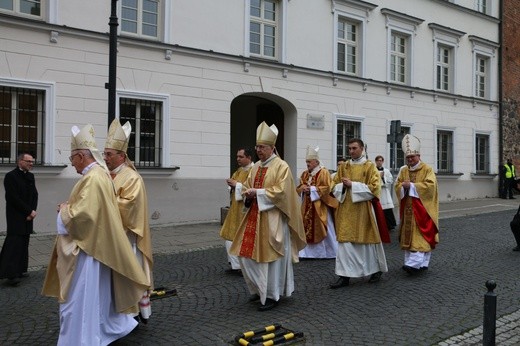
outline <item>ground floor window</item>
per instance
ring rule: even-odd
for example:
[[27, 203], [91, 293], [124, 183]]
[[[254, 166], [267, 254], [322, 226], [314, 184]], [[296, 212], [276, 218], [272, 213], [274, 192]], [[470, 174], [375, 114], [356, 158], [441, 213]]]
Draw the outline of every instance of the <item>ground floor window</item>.
[[162, 102], [153, 100], [149, 100], [128, 98], [120, 98], [119, 106], [120, 122], [123, 124], [129, 121], [132, 126], [132, 132], [129, 143], [127, 154], [137, 167], [160, 167], [162, 162], [161, 154], [162, 150], [161, 144], [162, 142]]
[[437, 130], [437, 163], [438, 173], [453, 173], [453, 132], [444, 130]]
[[44, 140], [45, 102], [45, 91], [25, 88], [21, 88], [5, 86], [0, 86], [0, 163], [16, 163], [17, 155], [22, 152], [30, 153], [35, 159], [37, 164], [42, 164], [44, 161]]
[[489, 135], [481, 134], [476, 134], [475, 141], [475, 153], [476, 173], [485, 174], [489, 174], [490, 170], [490, 151], [489, 144], [490, 142]]
[[341, 119], [337, 119], [337, 124], [336, 163], [343, 158], [350, 159], [348, 151], [348, 141], [353, 138], [361, 138], [361, 123], [357, 121], [353, 121]]

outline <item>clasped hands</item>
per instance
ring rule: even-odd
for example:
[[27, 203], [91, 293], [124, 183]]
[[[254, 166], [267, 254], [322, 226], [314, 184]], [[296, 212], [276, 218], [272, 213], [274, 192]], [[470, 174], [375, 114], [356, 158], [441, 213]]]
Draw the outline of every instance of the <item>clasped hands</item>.
[[244, 194], [247, 197], [245, 198], [251, 199], [256, 197], [256, 189], [254, 188], [250, 188], [246, 190]]

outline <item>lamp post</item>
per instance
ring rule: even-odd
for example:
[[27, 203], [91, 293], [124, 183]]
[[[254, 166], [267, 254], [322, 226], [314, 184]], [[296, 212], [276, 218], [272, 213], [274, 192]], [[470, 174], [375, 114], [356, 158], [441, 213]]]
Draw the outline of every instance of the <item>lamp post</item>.
[[108, 89], [108, 128], [115, 117], [116, 101], [116, 89], [117, 55], [117, 29], [118, 25], [117, 10], [117, 0], [111, 0], [111, 12], [109, 24], [110, 28], [109, 41], [109, 78], [108, 83], [105, 84], [105, 88]]

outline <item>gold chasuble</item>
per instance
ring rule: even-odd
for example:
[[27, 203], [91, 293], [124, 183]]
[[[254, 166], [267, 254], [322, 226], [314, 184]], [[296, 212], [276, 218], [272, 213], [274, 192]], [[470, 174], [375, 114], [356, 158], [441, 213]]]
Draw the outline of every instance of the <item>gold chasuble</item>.
[[253, 167], [244, 185], [244, 189], [252, 188], [265, 189], [266, 195], [275, 207], [265, 211], [259, 211], [256, 199], [253, 200], [240, 226], [230, 249], [230, 254], [250, 258], [257, 262], [272, 262], [284, 256], [289, 255], [284, 253], [284, 236], [282, 224], [286, 222], [289, 226], [291, 239], [291, 257], [293, 262], [298, 262], [298, 252], [305, 247], [306, 243], [298, 197], [293, 179], [288, 165], [276, 155], [263, 163], [259, 161]]
[[396, 195], [401, 196], [402, 182], [408, 180], [414, 184], [419, 198], [411, 196], [407, 190], [400, 201], [400, 217], [401, 221], [400, 230], [400, 245], [403, 250], [417, 251], [422, 252], [430, 252], [439, 241], [438, 228], [438, 218], [439, 214], [437, 185], [437, 181], [433, 169], [427, 164], [420, 162], [418, 167], [412, 171], [408, 166], [403, 166], [400, 171], [395, 185]]
[[148, 219], [148, 205], [147, 196], [144, 183], [141, 176], [130, 166], [124, 165], [117, 173], [113, 179], [119, 208], [123, 224], [125, 230], [129, 230], [137, 236], [137, 246], [145, 258], [143, 265], [143, 269], [148, 278], [151, 288], [153, 285], [153, 277], [152, 273], [153, 263], [151, 237]]
[[68, 292], [75, 268], [78, 253], [80, 249], [100, 262], [112, 269], [112, 276], [114, 291], [118, 293], [114, 297], [117, 312], [131, 312], [135, 310], [144, 290], [149, 287], [149, 282], [135, 256], [124, 230], [119, 214], [114, 188], [106, 170], [96, 165], [89, 170], [75, 185], [68, 199], [67, 207], [62, 209], [60, 215], [69, 235], [58, 235], [53, 250], [47, 270], [42, 293], [47, 296], [57, 297], [61, 303], [67, 300]]
[[[234, 196], [235, 190], [233, 187], [230, 192], [231, 196], [230, 207], [227, 215], [222, 227], [220, 231], [220, 236], [226, 240], [233, 241], [234, 238], [242, 220], [245, 214], [243, 210], [244, 205], [243, 200], [237, 201]], [[235, 171], [231, 177], [231, 179], [243, 184], [246, 180], [251, 169], [252, 165], [245, 167], [240, 167]]]
[[307, 244], [315, 244], [321, 242], [327, 235], [327, 231], [328, 207], [333, 208], [337, 208], [338, 202], [334, 197], [330, 195], [331, 187], [331, 177], [329, 171], [325, 168], [321, 168], [314, 174], [305, 169], [300, 178], [300, 183], [297, 188], [297, 193], [302, 196], [302, 190], [307, 186], [315, 186], [320, 199], [313, 201], [311, 199], [310, 194], [303, 194], [303, 202], [301, 208]]
[[[372, 204], [370, 200], [353, 203], [351, 188], [346, 188], [344, 201], [338, 205], [340, 206], [336, 209], [335, 218], [336, 233], [338, 242], [345, 242], [363, 244], [374, 244], [381, 243], [381, 239], [374, 214]], [[381, 187], [380, 176], [375, 164], [368, 160], [364, 160], [359, 163], [353, 162], [350, 160], [340, 166], [332, 182], [332, 187], [338, 184], [342, 184], [342, 177], [347, 178], [354, 182], [364, 183], [375, 197], [379, 198], [381, 191]]]

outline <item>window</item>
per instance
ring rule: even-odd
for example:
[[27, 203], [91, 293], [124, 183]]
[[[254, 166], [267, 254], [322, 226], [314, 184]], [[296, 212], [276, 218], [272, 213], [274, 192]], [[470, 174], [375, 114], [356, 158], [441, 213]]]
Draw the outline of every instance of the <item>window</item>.
[[477, 0], [477, 11], [478, 11], [482, 13], [487, 14], [488, 12], [488, 1], [486, 0]]
[[489, 174], [490, 170], [490, 142], [489, 135], [481, 134], [476, 134], [475, 141], [475, 163], [476, 165], [475, 170], [478, 175], [478, 173], [485, 174]]
[[159, 0], [121, 0], [121, 32], [154, 38], [158, 37], [159, 13]]
[[453, 173], [453, 132], [444, 130], [437, 130], [437, 163], [438, 173]]
[[487, 95], [487, 71], [488, 59], [482, 56], [476, 56], [475, 85], [475, 97], [485, 98]]
[[419, 18], [407, 15], [407, 14], [391, 10], [387, 8], [384, 8], [379, 11], [386, 17], [387, 37], [387, 80], [394, 83], [410, 85], [413, 86], [413, 43], [414, 37], [417, 33], [418, 26], [425, 21]]
[[249, 46], [250, 54], [270, 58], [276, 58], [278, 54], [278, 47], [277, 49], [279, 31], [277, 22], [278, 20], [278, 2], [274, 0], [250, 0]]
[[10, 11], [21, 14], [24, 14], [41, 17], [41, 0], [0, 0], [0, 9]]
[[359, 31], [358, 24], [355, 23], [342, 18], [338, 19], [337, 36], [337, 70], [349, 73], [350, 74], [358, 74], [358, 61], [359, 50], [358, 46], [359, 42]]
[[398, 83], [405, 84], [408, 82], [407, 79], [408, 47], [408, 37], [402, 34], [396, 32], [392, 32], [391, 36], [390, 53], [390, 81]]
[[43, 164], [43, 125], [45, 121], [45, 91], [4, 86], [0, 86], [0, 163], [15, 163], [18, 154], [22, 152], [27, 152], [34, 156], [37, 164]]
[[[398, 141], [395, 145], [392, 142], [390, 145], [390, 158], [389, 162], [390, 166], [389, 167], [396, 172], [398, 172], [400, 168], [406, 164], [404, 154], [402, 148], [402, 142]], [[402, 136], [410, 133], [411, 128], [406, 126], [401, 126], [401, 132]]]
[[457, 61], [457, 51], [461, 39], [466, 33], [461, 31], [434, 23], [429, 23], [428, 25], [432, 32], [433, 48], [436, 55], [433, 68], [435, 72], [434, 81], [432, 87], [436, 90], [453, 93], [457, 92], [455, 86], [457, 85], [456, 81]]
[[161, 146], [162, 140], [162, 110], [163, 106], [162, 102], [151, 100], [147, 100], [127, 98], [119, 98], [119, 105], [120, 122], [123, 124], [128, 120], [132, 126], [132, 133], [130, 138], [127, 152], [130, 159], [133, 160], [136, 167], [160, 167], [162, 162], [161, 154], [162, 150]]
[[499, 47], [498, 43], [472, 35], [469, 35], [469, 39], [472, 45], [473, 55], [473, 73], [472, 77], [473, 81], [473, 90], [472, 92], [474, 97], [489, 99], [496, 99], [498, 96], [498, 85], [495, 79], [498, 72], [497, 53]]
[[446, 46], [439, 45], [437, 48], [436, 69], [436, 89], [444, 91], [450, 91], [451, 79], [451, 72], [450, 72], [452, 64], [451, 61], [451, 49]]
[[350, 158], [348, 150], [348, 141], [353, 138], [361, 138], [361, 124], [360, 122], [345, 120], [337, 119], [337, 144], [336, 157], [337, 161], [342, 158]]

